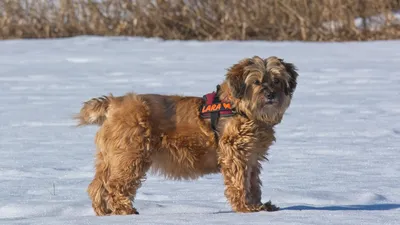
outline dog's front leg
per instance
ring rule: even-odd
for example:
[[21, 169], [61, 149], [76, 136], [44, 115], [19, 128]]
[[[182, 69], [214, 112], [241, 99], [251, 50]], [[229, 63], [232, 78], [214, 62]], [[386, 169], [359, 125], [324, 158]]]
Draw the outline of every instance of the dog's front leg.
[[261, 181], [259, 177], [261, 167], [259, 166], [249, 164], [249, 152], [243, 149], [240, 150], [235, 148], [225, 148], [221, 146], [220, 163], [222, 172], [224, 179], [225, 191], [225, 195], [231, 205], [233, 210], [237, 212], [247, 212], [270, 211], [276, 211], [280, 209], [271, 203], [272, 202], [261, 203]]
[[261, 197], [262, 193], [261, 189], [262, 185], [262, 182], [260, 178], [260, 174], [262, 167], [259, 161], [254, 165], [251, 165], [250, 180], [250, 196], [251, 196], [250, 200], [253, 206], [254, 205], [260, 211], [275, 211], [279, 210], [279, 207], [277, 207], [270, 202], [272, 201], [269, 201], [263, 204], [261, 201]]
[[[260, 204], [254, 204], [252, 197], [252, 173], [251, 158], [253, 151], [252, 139], [253, 141], [252, 132], [246, 132], [240, 129], [242, 128], [241, 124], [233, 124], [227, 126], [219, 142], [219, 162], [224, 179], [225, 191], [225, 195], [230, 203], [234, 211], [239, 212], [251, 212], [260, 211]], [[255, 171], [257, 176], [259, 172]], [[253, 187], [257, 189], [258, 187]]]
[[262, 204], [261, 201], [261, 182], [259, 176], [259, 169], [260, 168], [248, 165], [246, 154], [239, 154], [243, 151], [234, 151], [229, 154], [223, 154], [220, 161], [221, 169], [224, 179], [225, 191], [225, 195], [230, 203], [234, 211], [241, 212], [275, 211], [279, 209], [269, 202]]
[[261, 164], [258, 162], [256, 162], [255, 165], [249, 165], [251, 166], [250, 179], [250, 190], [251, 200], [252, 204], [257, 205], [261, 205], [261, 197], [262, 193], [261, 189], [262, 185], [262, 182], [260, 178]]
[[219, 142], [219, 162], [224, 179], [225, 189], [225, 195], [230, 203], [234, 211], [239, 212], [275, 211], [279, 209], [269, 202], [262, 204], [261, 201], [261, 181], [259, 176], [261, 168], [260, 160], [264, 159], [264, 157], [260, 155], [267, 144], [269, 145], [273, 138], [264, 138], [266, 143], [260, 145], [259, 140], [261, 138], [255, 136], [254, 125], [251, 121], [233, 121], [224, 127], [224, 131]]
[[249, 192], [249, 186], [250, 188], [249, 181], [248, 172], [246, 169], [245, 163], [241, 162], [238, 157], [229, 157], [229, 156], [221, 160], [226, 163], [221, 163], [221, 171], [223, 175], [224, 179], [225, 191], [225, 195], [231, 205], [233, 210], [237, 212], [249, 212], [254, 211], [251, 206], [248, 202]]

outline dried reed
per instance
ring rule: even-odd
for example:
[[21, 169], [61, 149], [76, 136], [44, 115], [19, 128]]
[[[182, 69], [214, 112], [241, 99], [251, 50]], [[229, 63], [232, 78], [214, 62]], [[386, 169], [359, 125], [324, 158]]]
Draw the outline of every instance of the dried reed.
[[131, 36], [158, 37], [163, 39], [232, 40], [291, 40], [314, 41], [333, 41], [395, 39], [400, 38], [400, 24], [394, 13], [400, 9], [400, 0], [247, 0], [96, 0], [0, 0], [0, 39], [25, 38], [48, 38], [67, 37], [79, 35]]

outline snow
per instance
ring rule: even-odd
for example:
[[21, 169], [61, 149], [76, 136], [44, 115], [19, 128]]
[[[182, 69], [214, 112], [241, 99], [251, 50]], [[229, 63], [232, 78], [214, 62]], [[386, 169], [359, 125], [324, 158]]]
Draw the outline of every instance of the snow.
[[[359, 17], [355, 18], [354, 20], [354, 24], [356, 28], [360, 31], [367, 29], [367, 30], [372, 31], [378, 31], [383, 29], [387, 24], [388, 23], [391, 25], [399, 25], [400, 23], [400, 10], [394, 10], [389, 13], [385, 14], [381, 13], [367, 17], [365, 19], [367, 23], [367, 27], [364, 27], [363, 22], [363, 18]], [[343, 21], [330, 21], [326, 22], [323, 22], [322, 25], [325, 29], [327, 29], [331, 31], [336, 31], [344, 26], [344, 25]]]
[[[156, 39], [113, 37], [83, 37], [49, 40], [18, 40], [0, 41], [0, 224], [50, 224], [54, 225], [85, 224], [327, 224], [400, 224], [400, 55], [400, 41], [332, 43], [273, 42], [251, 41], [247, 42], [231, 41], [202, 42], [194, 41], [163, 41]], [[281, 207], [282, 211], [245, 214], [233, 213], [223, 194], [224, 187], [221, 175], [208, 175], [196, 181], [171, 181], [151, 174], [138, 193], [135, 204], [141, 215], [100, 217], [95, 217], [85, 189], [93, 177], [94, 137], [97, 127], [76, 128], [72, 117], [80, 108], [83, 101], [106, 94], [122, 95], [128, 92], [195, 95], [200, 96], [213, 90], [224, 77], [226, 69], [242, 58], [255, 55], [265, 57], [276, 55], [298, 66], [300, 75], [293, 101], [282, 122], [276, 128], [277, 141], [270, 150], [269, 161], [263, 164], [263, 201], [269, 200]]]
[[[386, 15], [385, 15], [381, 13], [370, 17], [366, 18], [369, 24], [367, 29], [371, 31], [376, 31], [381, 30], [383, 26], [384, 28], [385, 23], [389, 22], [393, 24], [398, 25], [400, 24], [400, 11], [393, 11]], [[365, 29], [363, 26], [363, 19], [361, 18], [356, 18], [354, 22], [355, 22], [356, 27], [361, 30]]]

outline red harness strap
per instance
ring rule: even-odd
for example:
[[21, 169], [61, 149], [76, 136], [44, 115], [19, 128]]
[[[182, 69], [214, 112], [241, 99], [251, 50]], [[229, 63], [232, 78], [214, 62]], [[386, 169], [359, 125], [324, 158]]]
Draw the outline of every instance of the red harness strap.
[[215, 139], [218, 143], [218, 135], [217, 124], [220, 116], [227, 117], [235, 115], [235, 113], [232, 109], [232, 106], [230, 102], [228, 102], [220, 101], [219, 96], [216, 95], [220, 88], [219, 84], [217, 87], [217, 91], [204, 95], [203, 98], [205, 102], [202, 106], [200, 113], [201, 117], [204, 118], [210, 118], [211, 122], [211, 127], [214, 132], [215, 136]]
[[201, 114], [200, 112], [202, 118], [209, 118], [211, 117], [211, 113], [215, 113], [215, 112], [219, 113], [219, 116], [226, 117], [232, 116], [235, 114], [232, 110], [232, 106], [230, 102], [227, 102], [219, 101], [219, 98], [216, 102], [216, 92], [212, 92], [203, 96], [205, 102], [202, 106], [201, 110]]

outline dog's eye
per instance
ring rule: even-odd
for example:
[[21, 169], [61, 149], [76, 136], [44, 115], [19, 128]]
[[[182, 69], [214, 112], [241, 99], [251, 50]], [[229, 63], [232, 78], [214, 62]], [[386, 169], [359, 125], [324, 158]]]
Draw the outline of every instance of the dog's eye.
[[255, 80], [254, 83], [256, 85], [260, 85], [262, 83], [258, 80]]
[[273, 83], [274, 81], [274, 84], [279, 84], [280, 82], [280, 80], [278, 79], [274, 79]]

